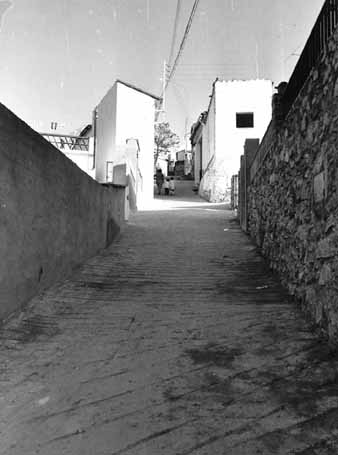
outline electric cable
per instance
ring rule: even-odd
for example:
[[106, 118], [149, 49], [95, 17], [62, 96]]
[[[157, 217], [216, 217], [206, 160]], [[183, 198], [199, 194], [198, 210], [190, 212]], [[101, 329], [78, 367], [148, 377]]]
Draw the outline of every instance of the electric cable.
[[172, 63], [173, 56], [175, 44], [176, 44], [177, 34], [178, 22], [180, 13], [181, 5], [181, 0], [177, 0], [176, 14], [175, 17], [174, 25], [173, 34], [170, 51], [168, 63], [168, 67], [170, 68]]
[[[155, 122], [158, 118], [159, 112], [161, 112], [164, 94], [167, 87], [175, 72], [180, 57], [183, 51], [193, 20], [195, 14], [200, 0], [195, 0], [190, 14], [180, 46], [173, 65], [168, 76], [166, 79], [164, 84], [159, 107], [155, 115]], [[179, 8], [179, 3], [177, 6], [176, 13], [175, 22], [178, 21]], [[175, 24], [174, 29], [174, 35], [175, 33], [175, 26], [177, 29], [177, 24]], [[173, 36], [173, 41], [177, 39]]]
[[178, 52], [173, 65], [170, 71], [168, 78], [165, 83], [164, 90], [166, 89], [170, 81], [170, 80], [173, 76], [177, 67], [178, 62], [182, 53], [189, 33], [193, 20], [195, 14], [199, 3], [199, 0], [195, 0], [194, 3], [192, 10], [189, 17], [188, 23], [187, 23], [183, 38], [180, 45]]

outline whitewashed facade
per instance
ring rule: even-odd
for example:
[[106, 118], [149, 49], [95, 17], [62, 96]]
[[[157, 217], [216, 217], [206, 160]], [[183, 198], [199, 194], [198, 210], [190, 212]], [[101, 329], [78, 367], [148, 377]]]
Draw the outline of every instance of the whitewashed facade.
[[198, 128], [194, 128], [199, 137], [192, 141], [195, 160], [195, 179], [199, 186], [199, 194], [209, 201], [216, 202], [224, 201], [229, 202], [230, 198], [231, 176], [237, 173], [240, 166], [240, 159], [246, 139], [262, 139], [271, 119], [272, 109], [271, 105], [273, 90], [272, 82], [267, 80], [229, 81], [216, 80], [213, 85], [213, 89], [208, 110]]
[[96, 180], [102, 183], [109, 182], [115, 183], [113, 179], [114, 175], [114, 167], [126, 164], [127, 181], [135, 192], [136, 206], [140, 207], [153, 199], [153, 162], [155, 103], [159, 98], [127, 83], [117, 80], [102, 100], [97, 107], [96, 130]]

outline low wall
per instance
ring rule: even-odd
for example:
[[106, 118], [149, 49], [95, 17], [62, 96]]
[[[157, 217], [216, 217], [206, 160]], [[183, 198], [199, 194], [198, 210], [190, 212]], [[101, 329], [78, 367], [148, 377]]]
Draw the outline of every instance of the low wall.
[[124, 215], [124, 187], [101, 186], [84, 173], [70, 160], [0, 103], [0, 259], [0, 320], [4, 318], [21, 307], [40, 291], [66, 275], [76, 266], [80, 264], [99, 250], [110, 244], [123, 223]]
[[[255, 162], [257, 163], [260, 158], [259, 152], [263, 149], [259, 149], [259, 139], [246, 139], [244, 146], [244, 153], [240, 159], [240, 168], [238, 176], [239, 185], [238, 198], [238, 216], [241, 227], [243, 231], [248, 232], [248, 221], [249, 217], [248, 206], [248, 188], [249, 188], [251, 179], [250, 176], [251, 171]], [[269, 126], [268, 132], [270, 128]]]
[[275, 129], [270, 129], [262, 142], [259, 155], [261, 163], [254, 162], [251, 174], [252, 179], [249, 189], [249, 231], [274, 269], [278, 272], [291, 293], [299, 299], [315, 321], [324, 331], [333, 345], [338, 345], [338, 156], [337, 152], [338, 128], [338, 35], [336, 30], [319, 62], [313, 70], [283, 124]]
[[213, 155], [204, 171], [201, 179], [199, 185], [199, 194], [201, 197], [209, 202], [215, 203], [226, 202], [230, 207], [231, 197], [231, 179], [228, 175], [226, 169], [226, 165], [223, 159], [216, 159], [215, 155]]

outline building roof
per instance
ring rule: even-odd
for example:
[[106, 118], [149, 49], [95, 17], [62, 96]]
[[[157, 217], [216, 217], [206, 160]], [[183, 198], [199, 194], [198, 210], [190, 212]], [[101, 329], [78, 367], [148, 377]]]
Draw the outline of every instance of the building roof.
[[139, 92], [149, 96], [159, 101], [159, 100], [163, 99], [162, 98], [153, 94], [130, 83], [120, 80], [121, 79], [116, 79], [115, 83], [120, 83], [126, 86]]
[[261, 78], [252, 79], [254, 78], [248, 79], [222, 79], [217, 77], [214, 82], [215, 83], [219, 82], [220, 83], [239, 84], [244, 84], [251, 83], [249, 84], [256, 83], [269, 82], [271, 85], [272, 83], [271, 79]]

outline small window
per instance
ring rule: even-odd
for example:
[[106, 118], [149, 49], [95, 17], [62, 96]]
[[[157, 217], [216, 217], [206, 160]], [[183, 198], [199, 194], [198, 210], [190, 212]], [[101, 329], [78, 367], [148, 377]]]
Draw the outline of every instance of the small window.
[[254, 114], [251, 112], [246, 112], [244, 113], [236, 113], [236, 128], [253, 128], [254, 126]]

